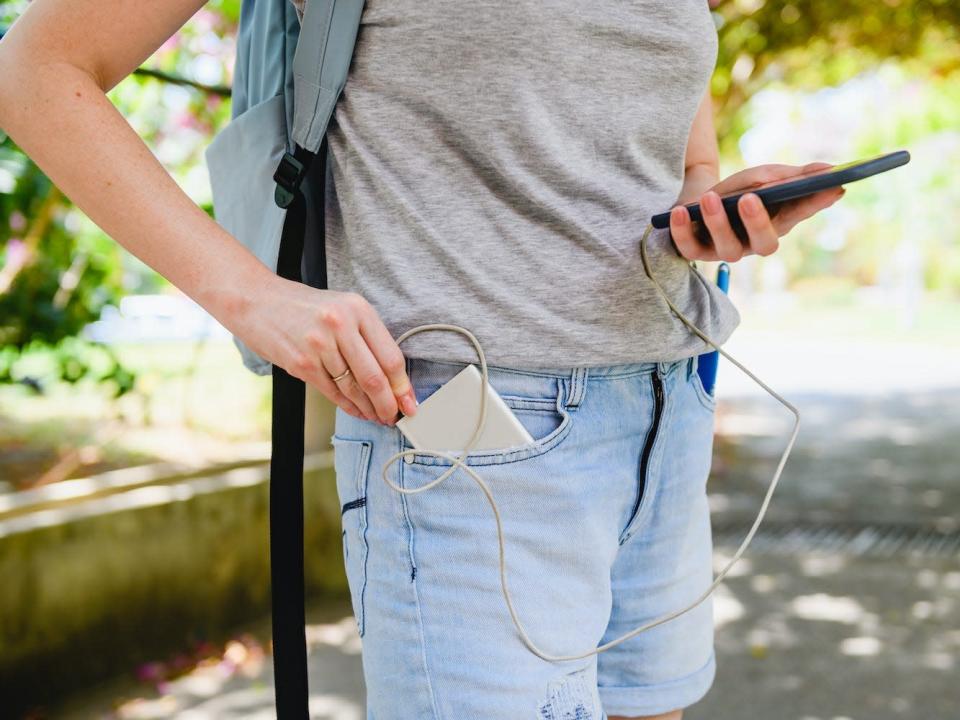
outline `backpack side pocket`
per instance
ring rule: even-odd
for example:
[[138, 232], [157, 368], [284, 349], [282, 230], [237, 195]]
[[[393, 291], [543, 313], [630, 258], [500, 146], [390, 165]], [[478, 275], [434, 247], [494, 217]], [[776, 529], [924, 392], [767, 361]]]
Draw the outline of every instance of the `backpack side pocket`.
[[[262, 263], [275, 272], [286, 211], [275, 204], [273, 175], [286, 149], [287, 137], [284, 95], [278, 94], [250, 108], [232, 120], [217, 134], [204, 153], [210, 178], [215, 216], [218, 223], [252, 252]], [[263, 376], [271, 371], [271, 364], [254, 353], [235, 337], [234, 342], [240, 350], [245, 367]]]

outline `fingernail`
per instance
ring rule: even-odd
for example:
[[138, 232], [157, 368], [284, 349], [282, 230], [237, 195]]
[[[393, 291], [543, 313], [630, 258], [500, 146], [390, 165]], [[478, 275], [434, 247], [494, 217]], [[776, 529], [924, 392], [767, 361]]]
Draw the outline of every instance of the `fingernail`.
[[755, 194], [745, 194], [741, 201], [743, 208], [747, 215], [752, 216], [758, 215], [761, 208], [761, 202]]
[[721, 208], [721, 202], [719, 196], [713, 192], [708, 192], [702, 198], [701, 203], [704, 207], [706, 211], [712, 214], [719, 212]]
[[673, 222], [678, 225], [682, 225], [686, 223], [688, 215], [683, 206], [677, 206], [671, 211], [672, 215]]
[[400, 400], [401, 409], [405, 415], [411, 416], [416, 413], [417, 403], [416, 399], [413, 393], [411, 392], [402, 396]]

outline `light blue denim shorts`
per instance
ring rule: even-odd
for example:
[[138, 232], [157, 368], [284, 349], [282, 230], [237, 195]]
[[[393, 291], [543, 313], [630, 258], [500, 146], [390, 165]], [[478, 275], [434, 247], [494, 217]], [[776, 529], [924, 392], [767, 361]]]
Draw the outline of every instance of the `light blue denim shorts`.
[[[521, 622], [537, 647], [550, 655], [578, 655], [693, 601], [712, 583], [712, 540], [706, 485], [711, 464], [715, 402], [699, 381], [696, 356], [675, 361], [533, 370], [488, 366], [490, 382], [536, 440], [511, 449], [474, 451], [467, 459], [491, 488], [503, 520], [508, 587]], [[715, 677], [712, 596], [693, 609], [597, 655], [576, 661], [546, 662], [527, 649], [512, 622], [501, 591], [495, 518], [481, 490], [462, 469], [425, 493], [398, 494], [383, 481], [382, 468], [389, 456], [410, 446], [398, 429], [351, 416], [338, 409], [333, 439], [338, 493], [342, 505], [343, 551], [354, 613], [361, 637], [368, 720], [601, 720], [614, 715], [653, 715], [692, 705], [706, 694]], [[450, 460], [417, 453], [409, 463], [400, 458], [388, 469], [391, 481], [405, 488], [421, 487], [449, 468]], [[407, 358], [407, 370], [420, 402], [462, 369], [464, 363]]]

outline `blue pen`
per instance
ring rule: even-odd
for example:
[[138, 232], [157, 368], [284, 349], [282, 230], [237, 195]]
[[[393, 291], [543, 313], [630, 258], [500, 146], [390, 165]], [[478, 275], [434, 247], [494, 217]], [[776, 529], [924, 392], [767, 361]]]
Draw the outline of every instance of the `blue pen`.
[[[719, 352], [715, 350], [714, 351], [702, 354], [698, 358], [698, 372], [703, 386], [708, 394], [713, 395], [718, 369]], [[730, 270], [728, 263], [720, 263], [717, 273], [717, 285], [724, 293], [728, 293]]]

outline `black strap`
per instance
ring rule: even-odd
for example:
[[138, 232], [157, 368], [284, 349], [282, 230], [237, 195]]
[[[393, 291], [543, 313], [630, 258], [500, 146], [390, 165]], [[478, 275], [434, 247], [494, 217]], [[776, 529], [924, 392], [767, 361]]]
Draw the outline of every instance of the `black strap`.
[[[278, 720], [308, 720], [308, 678], [305, 621], [303, 466], [304, 457], [305, 384], [275, 364], [272, 369], [273, 392], [272, 407], [272, 439], [269, 504], [272, 622], [275, 694]], [[300, 282], [307, 218], [306, 203], [301, 185], [314, 155], [298, 146], [294, 155], [286, 154], [274, 176], [278, 184], [276, 203], [287, 208], [280, 244], [277, 271], [281, 277]], [[318, 237], [320, 261], [323, 265], [322, 286], [326, 286], [322, 201], [319, 208]], [[324, 198], [323, 185], [325, 172], [326, 140], [320, 147], [320, 198]]]

